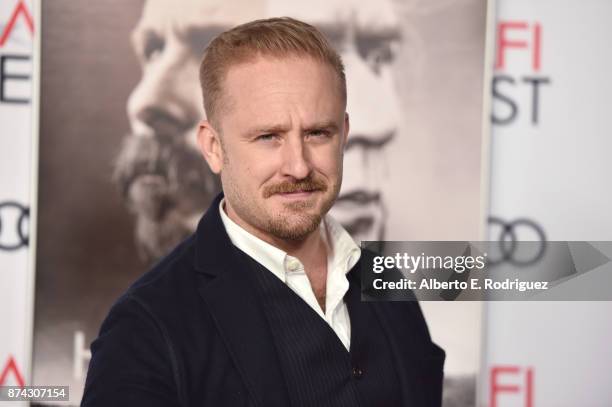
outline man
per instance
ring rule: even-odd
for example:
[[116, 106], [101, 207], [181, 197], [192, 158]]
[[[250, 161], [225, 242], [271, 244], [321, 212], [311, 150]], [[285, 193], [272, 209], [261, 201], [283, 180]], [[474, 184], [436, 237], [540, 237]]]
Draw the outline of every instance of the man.
[[126, 140], [117, 164], [117, 178], [129, 207], [136, 216], [136, 236], [143, 256], [150, 260], [158, 259], [194, 230], [198, 220], [218, 190], [216, 179], [197, 157], [195, 137], [200, 117], [201, 97], [190, 84], [197, 80], [200, 52], [213, 36], [235, 25], [252, 19], [283, 15], [301, 18], [318, 27], [326, 34], [343, 58], [349, 80], [348, 105], [354, 116], [345, 158], [345, 175], [342, 190], [332, 212], [356, 240], [379, 240], [383, 239], [386, 216], [382, 188], [386, 147], [396, 135], [399, 123], [397, 92], [392, 71], [392, 63], [400, 38], [396, 13], [390, 1], [372, 3], [354, 0], [316, 4], [293, 1], [278, 2], [270, 0], [227, 2], [215, 0], [181, 2], [181, 8], [166, 0], [150, 0], [145, 5], [142, 16], [133, 34], [132, 41], [143, 70], [141, 81], [132, 93], [128, 105], [132, 134]]
[[326, 215], [341, 189], [344, 148], [348, 142], [349, 117], [346, 111], [347, 89], [342, 61], [318, 29], [287, 17], [245, 23], [218, 36], [207, 48], [199, 71], [207, 119], [200, 122], [197, 143], [212, 172], [220, 175], [223, 194], [217, 197], [200, 222], [196, 232], [128, 290], [112, 309], [92, 347], [92, 356], [82, 405], [89, 406], [107, 405], [316, 406], [440, 406], [444, 352], [432, 343], [418, 303], [361, 303], [357, 262], [361, 252], [341, 225]]

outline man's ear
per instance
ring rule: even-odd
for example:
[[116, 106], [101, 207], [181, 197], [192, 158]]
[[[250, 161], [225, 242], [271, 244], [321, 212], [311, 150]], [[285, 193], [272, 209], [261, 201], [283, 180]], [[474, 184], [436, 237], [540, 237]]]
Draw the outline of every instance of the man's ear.
[[347, 112], [345, 112], [344, 121], [344, 134], [342, 135], [343, 137], [343, 149], [345, 149], [348, 141], [348, 137], [350, 128], [349, 116]]
[[202, 120], [199, 124], [197, 139], [198, 144], [201, 152], [213, 173], [218, 174], [221, 172], [223, 165], [223, 151], [221, 147], [221, 141], [218, 133], [214, 128], [211, 123], [206, 120]]

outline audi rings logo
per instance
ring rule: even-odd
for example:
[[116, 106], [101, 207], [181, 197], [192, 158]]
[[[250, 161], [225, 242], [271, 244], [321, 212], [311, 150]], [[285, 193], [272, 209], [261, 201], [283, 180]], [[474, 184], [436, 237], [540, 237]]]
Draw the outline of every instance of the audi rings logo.
[[9, 251], [13, 251], [28, 246], [29, 242], [28, 230], [29, 222], [29, 208], [15, 201], [0, 202], [0, 250]]
[[509, 222], [497, 217], [491, 216], [488, 220], [489, 226], [490, 240], [498, 242], [498, 248], [499, 252], [494, 254], [489, 252], [488, 263], [493, 265], [505, 262], [511, 263], [516, 266], [528, 266], [536, 263], [544, 256], [546, 249], [546, 236], [543, 228], [534, 221], [524, 218], [520, 218]]

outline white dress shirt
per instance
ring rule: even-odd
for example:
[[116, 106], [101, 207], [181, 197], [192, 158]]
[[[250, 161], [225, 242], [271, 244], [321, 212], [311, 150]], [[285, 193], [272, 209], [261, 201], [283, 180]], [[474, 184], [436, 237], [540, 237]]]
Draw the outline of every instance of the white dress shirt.
[[310, 306], [317, 314], [327, 322], [347, 349], [350, 349], [350, 322], [348, 310], [344, 300], [344, 296], [348, 290], [349, 284], [346, 275], [360, 258], [361, 251], [346, 230], [336, 221], [327, 215], [321, 223], [320, 232], [328, 249], [325, 311], [324, 313], [317, 301], [302, 263], [296, 258], [262, 240], [243, 229], [228, 217], [224, 209], [224, 199], [222, 199], [219, 208], [223, 224], [233, 244], [266, 268], [282, 281]]

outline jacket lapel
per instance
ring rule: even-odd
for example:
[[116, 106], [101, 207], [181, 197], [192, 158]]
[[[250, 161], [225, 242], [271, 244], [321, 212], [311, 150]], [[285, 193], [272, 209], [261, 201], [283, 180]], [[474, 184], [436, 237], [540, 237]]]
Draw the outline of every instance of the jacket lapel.
[[226, 344], [229, 353], [241, 375], [256, 405], [264, 407], [275, 405], [290, 405], [285, 383], [271, 333], [261, 304], [254, 292], [249, 274], [251, 268], [240, 260], [237, 249], [231, 242], [226, 232], [219, 214], [219, 203], [223, 195], [219, 195], [201, 220], [196, 233], [196, 269], [200, 274], [198, 291], [211, 313], [221, 337]]

